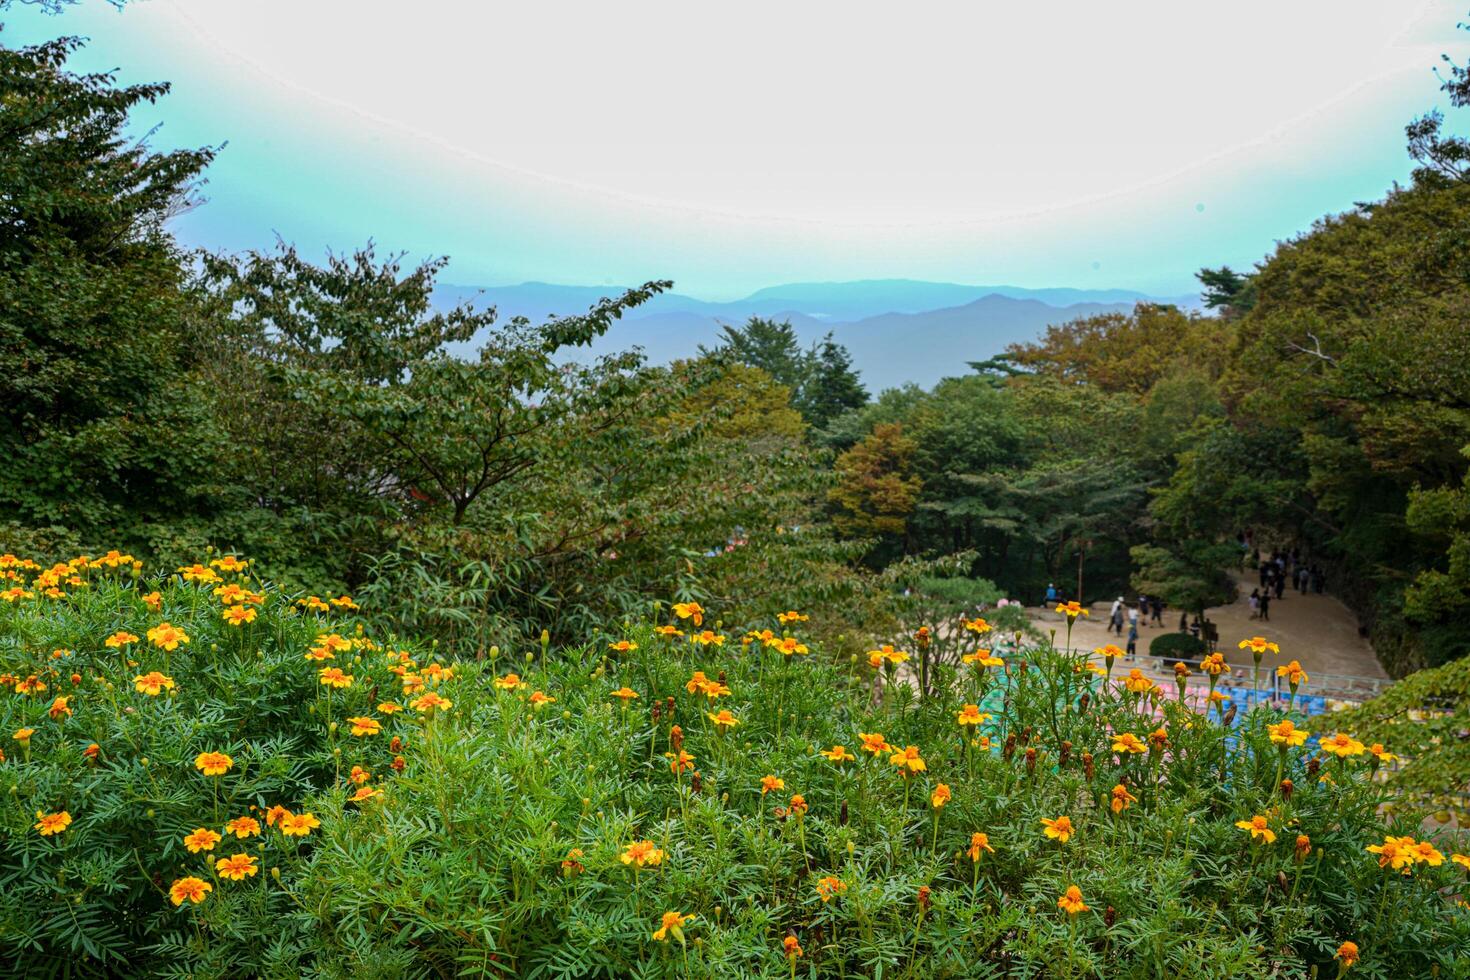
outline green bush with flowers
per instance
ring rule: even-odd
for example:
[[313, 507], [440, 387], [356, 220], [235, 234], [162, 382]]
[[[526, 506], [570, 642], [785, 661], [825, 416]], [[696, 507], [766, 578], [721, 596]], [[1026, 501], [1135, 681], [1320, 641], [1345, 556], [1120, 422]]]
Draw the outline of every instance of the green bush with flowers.
[[0, 558], [0, 663], [8, 691], [0, 701], [11, 738], [0, 771], [8, 801], [0, 818], [0, 934], [13, 975], [682, 977], [844, 977], [1464, 976], [1470, 973], [1470, 915], [1462, 904], [1470, 842], [1428, 833], [1405, 807], [1384, 816], [1383, 754], [1312, 719], [1263, 707], [1237, 718], [1227, 702], [1181, 700], [1140, 674], [1118, 677], [1086, 654], [987, 633], [983, 619], [967, 622], [976, 650], [956, 664], [939, 663], [927, 698], [907, 682], [912, 642], [895, 639], [873, 660], [827, 658], [801, 641], [801, 615], [734, 627], [690, 601], [673, 605], [663, 623], [629, 625], [573, 649], [495, 652], [486, 660], [451, 664], [368, 623], [350, 601], [281, 595], [227, 558], [158, 578], [116, 555], [46, 568]]

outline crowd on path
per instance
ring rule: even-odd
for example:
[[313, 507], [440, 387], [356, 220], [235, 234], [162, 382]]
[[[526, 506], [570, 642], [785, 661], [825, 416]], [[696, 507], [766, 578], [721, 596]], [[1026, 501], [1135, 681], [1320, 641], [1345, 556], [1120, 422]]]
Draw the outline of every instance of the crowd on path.
[[1269, 558], [1263, 558], [1259, 548], [1255, 548], [1252, 554], [1259, 572], [1259, 583], [1249, 595], [1250, 619], [1269, 622], [1271, 602], [1283, 600], [1289, 581], [1299, 594], [1324, 594], [1325, 575], [1319, 564], [1305, 562], [1298, 548], [1273, 552]]

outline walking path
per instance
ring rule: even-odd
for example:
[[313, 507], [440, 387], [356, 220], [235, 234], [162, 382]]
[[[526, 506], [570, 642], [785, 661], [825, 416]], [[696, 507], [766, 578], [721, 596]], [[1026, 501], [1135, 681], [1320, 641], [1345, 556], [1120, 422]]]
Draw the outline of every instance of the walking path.
[[[1387, 680], [1387, 676], [1368, 641], [1359, 636], [1356, 616], [1332, 595], [1301, 594], [1289, 588], [1281, 599], [1270, 602], [1270, 621], [1251, 620], [1247, 598], [1256, 580], [1237, 574], [1241, 594], [1233, 604], [1208, 609], [1207, 616], [1219, 630], [1219, 648], [1233, 666], [1249, 668], [1252, 662], [1249, 654], [1236, 648], [1240, 640], [1259, 635], [1280, 645], [1281, 656], [1267, 654], [1261, 671], [1296, 659], [1307, 672]], [[1079, 618], [1072, 632], [1073, 647], [1088, 651], [1109, 643], [1126, 646], [1126, 622], [1122, 639], [1107, 631], [1107, 621], [1112, 601], [1091, 604], [1089, 617]], [[1162, 632], [1178, 630], [1180, 610], [1164, 610], [1164, 627], [1140, 625], [1137, 649], [1141, 658], [1146, 658], [1149, 643]], [[1055, 624], [1059, 644], [1065, 634], [1065, 618], [1051, 610], [1033, 606], [1027, 610], [1035, 626], [1044, 629]]]

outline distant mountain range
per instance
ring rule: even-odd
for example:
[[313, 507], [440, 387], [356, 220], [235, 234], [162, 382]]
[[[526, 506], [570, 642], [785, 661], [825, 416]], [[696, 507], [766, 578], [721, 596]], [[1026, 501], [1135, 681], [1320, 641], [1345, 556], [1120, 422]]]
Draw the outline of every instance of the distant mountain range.
[[[797, 283], [763, 288], [738, 301], [713, 302], [675, 293], [661, 295], [630, 313], [590, 349], [593, 354], [640, 346], [652, 361], [661, 362], [694, 355], [700, 345], [713, 346], [723, 324], [739, 324], [752, 315], [790, 321], [806, 344], [830, 333], [849, 350], [871, 393], [911, 382], [927, 387], [944, 377], [967, 373], [967, 363], [1001, 353], [1009, 344], [1036, 339], [1047, 326], [1102, 313], [1130, 311], [1138, 301], [1168, 303], [1191, 309], [1199, 307], [1198, 295], [1161, 297], [1124, 290], [1034, 289], [1006, 286], [976, 286], [908, 280], [866, 280], [836, 283]], [[436, 287], [434, 302], [443, 309], [468, 300], [478, 307], [495, 306], [502, 322], [521, 315], [537, 323], [547, 317], [582, 313], [601, 298], [621, 294], [617, 287], [568, 286], [529, 282], [520, 285], [484, 288], [447, 284]]]

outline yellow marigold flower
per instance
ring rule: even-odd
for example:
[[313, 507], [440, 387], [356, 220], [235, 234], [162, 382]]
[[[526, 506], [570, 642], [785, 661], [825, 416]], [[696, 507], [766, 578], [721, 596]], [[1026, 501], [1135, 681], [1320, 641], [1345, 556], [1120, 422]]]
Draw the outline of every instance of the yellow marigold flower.
[[682, 914], [678, 912], [665, 912], [662, 916], [660, 927], [652, 933], [652, 939], [666, 942], [670, 935], [682, 944], [684, 940], [682, 927], [686, 923], [693, 920], [696, 916], [692, 914]]
[[884, 736], [879, 733], [869, 733], [857, 732], [858, 738], [862, 742], [861, 749], [876, 756], [890, 751], [891, 747], [886, 741]]
[[675, 603], [672, 608], [675, 615], [680, 619], [690, 619], [695, 626], [702, 626], [704, 610], [697, 602]]
[[548, 704], [555, 703], [557, 699], [553, 696], [549, 696], [542, 691], [538, 689], [531, 694], [528, 700], [534, 709], [538, 709]]
[[910, 745], [904, 749], [890, 754], [890, 763], [900, 768], [900, 773], [906, 776], [927, 770], [927, 765], [916, 746]]
[[67, 696], [57, 696], [48, 710], [49, 717], [53, 720], [58, 720], [62, 718], [71, 716], [73, 712], [68, 703], [70, 698]]
[[618, 652], [630, 652], [638, 649], [637, 644], [625, 639], [623, 639], [609, 644], [609, 649]]
[[198, 563], [187, 566], [181, 566], [176, 570], [186, 582], [192, 582], [202, 584], [210, 584], [220, 581], [220, 577], [212, 570]]
[[1222, 693], [1217, 692], [1210, 692], [1207, 699], [1211, 704], [1218, 705], [1230, 702], [1230, 698]]
[[317, 596], [310, 595], [296, 601], [296, 604], [311, 612], [327, 612], [330, 608], [327, 603]]
[[1068, 887], [1065, 893], [1059, 898], [1057, 903], [1058, 907], [1069, 915], [1076, 915], [1090, 908], [1084, 903], [1082, 894], [1079, 888], [1074, 885]]
[[1148, 742], [1151, 750], [1162, 751], [1168, 748], [1168, 734], [1165, 728], [1161, 727], [1156, 729], [1148, 735]]
[[956, 723], [963, 728], [975, 728], [991, 719], [991, 715], [979, 711], [978, 705], [966, 703], [956, 717]]
[[254, 817], [244, 816], [229, 821], [225, 827], [226, 831], [241, 839], [260, 834], [261, 830], [259, 822]]
[[223, 611], [223, 619], [229, 624], [237, 627], [245, 624], [254, 622], [257, 617], [257, 611], [254, 606], [244, 605], [231, 605]]
[[783, 953], [787, 960], [793, 963], [797, 959], [804, 955], [803, 950], [797, 939], [794, 935], [787, 935], [783, 940]]
[[1124, 650], [1113, 644], [1108, 644], [1094, 649], [1093, 653], [1106, 659], [1110, 658], [1115, 659], [1124, 655]]
[[773, 775], [765, 775], [761, 781], [761, 792], [763, 796], [770, 792], [783, 789], [785, 788], [784, 780]]
[[18, 729], [13, 735], [13, 739], [23, 744], [28, 743], [35, 733], [35, 729], [26, 727]]
[[139, 598], [149, 609], [155, 613], [161, 611], [161, 595], [158, 591], [153, 591]]
[[623, 700], [625, 704], [629, 701], [640, 697], [638, 693], [627, 687], [623, 686], [617, 690], [612, 692], [610, 696]]
[[681, 748], [677, 753], [667, 753], [666, 757], [670, 759], [670, 771], [676, 775], [694, 768], [694, 758], [691, 754]]
[[962, 662], [974, 665], [977, 669], [983, 667], [1004, 667], [1004, 660], [992, 655], [992, 651], [988, 649], [978, 649], [973, 652], [962, 656]]
[[972, 620], [963, 621], [963, 627], [965, 630], [979, 634], [984, 634], [992, 631], [992, 626], [983, 618], [978, 617]]
[[710, 722], [715, 725], [718, 731], [724, 733], [741, 724], [727, 708], [716, 713], [705, 712]]
[[243, 853], [239, 853], [227, 858], [216, 859], [215, 866], [216, 871], [224, 880], [242, 881], [247, 877], [256, 875], [258, 871], [255, 857]]
[[1367, 752], [1374, 757], [1377, 762], [1384, 764], [1391, 763], [1399, 758], [1392, 753], [1387, 751], [1381, 743], [1373, 743], [1367, 747]]
[[951, 789], [946, 784], [941, 782], [935, 788], [931, 796], [931, 805], [936, 809], [942, 808], [952, 797]]
[[1248, 639], [1240, 641], [1238, 645], [1239, 649], [1248, 649], [1258, 657], [1266, 652], [1279, 653], [1279, 646], [1263, 637], [1255, 636]]
[[0, 592], [0, 598], [8, 602], [14, 602], [18, 600], [34, 598], [34, 593], [19, 587], [13, 587]]
[[146, 674], [134, 677], [135, 690], [151, 697], [156, 697], [164, 690], [174, 690], [176, 686], [174, 680], [158, 671], [152, 671]]
[[696, 671], [685, 686], [688, 693], [692, 694], [703, 691], [710, 681], [703, 671]]
[[835, 897], [847, 891], [847, 884], [839, 878], [828, 875], [818, 880], [815, 887], [821, 901], [825, 904]]
[[1378, 855], [1380, 867], [1403, 871], [1407, 874], [1409, 869], [1418, 859], [1415, 847], [1415, 842], [1412, 837], [1400, 837], [1386, 836], [1382, 845], [1368, 845], [1366, 851]]
[[180, 644], [189, 645], [190, 639], [184, 631], [165, 621], [147, 631], [147, 637], [150, 642], [157, 647], [169, 651], [174, 651]]
[[517, 673], [509, 673], [501, 677], [496, 678], [493, 685], [499, 690], [514, 690], [523, 686], [522, 680]]
[[107, 647], [116, 649], [139, 641], [139, 637], [129, 632], [120, 630], [105, 639], [104, 643]]
[[805, 814], [809, 808], [807, 802], [802, 794], [796, 794], [791, 797], [790, 804], [790, 809], [793, 814], [797, 816], [801, 816]]
[[620, 860], [624, 864], [640, 868], [646, 866], [656, 866], [662, 863], [666, 853], [655, 846], [652, 841], [643, 840], [630, 843], [620, 856]]
[[229, 771], [233, 764], [233, 760], [229, 755], [219, 752], [205, 752], [196, 756], [195, 764], [204, 776], [219, 776]]
[[210, 562], [211, 566], [227, 573], [236, 573], [245, 570], [248, 566], [248, 560], [241, 559], [234, 555], [226, 555]]
[[1267, 725], [1268, 734], [1272, 742], [1286, 747], [1303, 745], [1311, 732], [1297, 728], [1291, 720], [1285, 719], [1279, 723]]
[[1364, 744], [1343, 733], [1339, 732], [1320, 740], [1319, 749], [1324, 752], [1343, 758], [1363, 754], [1366, 750]]
[[726, 685], [717, 681], [711, 681], [703, 687], [703, 692], [708, 699], [712, 701], [720, 697], [726, 697], [731, 696], [732, 692], [730, 688]]
[[1139, 754], [1147, 752], [1147, 746], [1133, 734], [1129, 733], [1114, 734], [1112, 745], [1112, 752]]
[[66, 830], [72, 822], [72, 817], [68, 811], [63, 810], [55, 813], [44, 813], [40, 811], [36, 812], [37, 821], [33, 828], [43, 836], [50, 836], [59, 834]]
[[689, 639], [691, 643], [704, 646], [712, 645], [723, 646], [726, 638], [724, 635], [716, 633], [710, 630], [702, 630], [701, 632], [690, 635]]
[[20, 694], [25, 694], [38, 693], [47, 690], [47, 685], [41, 681], [33, 674], [15, 684], [15, 691]]
[[1451, 857], [1452, 862], [1466, 868], [1470, 872], [1470, 855], [1465, 855], [1454, 853]]
[[354, 680], [353, 675], [347, 674], [336, 666], [323, 667], [318, 671], [320, 684], [334, 688], [343, 689], [350, 687]]
[[972, 861], [977, 862], [981, 859], [981, 851], [994, 853], [994, 849], [990, 844], [986, 832], [973, 832], [971, 838], [970, 845], [966, 852]]
[[348, 595], [344, 595], [328, 600], [331, 606], [351, 611], [355, 611], [360, 609], [359, 605]]
[[1077, 601], [1073, 600], [1058, 605], [1055, 610], [1057, 613], [1066, 615], [1070, 619], [1075, 619], [1079, 616], [1089, 616], [1090, 614], [1088, 609], [1084, 607]]
[[1276, 667], [1276, 676], [1286, 678], [1290, 686], [1294, 688], [1309, 680], [1309, 676], [1297, 660], [1292, 660], [1288, 664]]
[[223, 605], [232, 605], [244, 602], [250, 594], [237, 583], [233, 582], [213, 589], [213, 595], [221, 600]]
[[1132, 795], [1124, 785], [1120, 783], [1114, 786], [1111, 792], [1110, 808], [1114, 814], [1119, 814], [1125, 810], [1133, 803], [1137, 802], [1137, 798]]
[[358, 765], [354, 765], [351, 769], [349, 774], [349, 778], [352, 783], [356, 785], [360, 785], [369, 781], [373, 777], [371, 772]]
[[1126, 689], [1132, 693], [1142, 694], [1147, 693], [1155, 687], [1153, 681], [1144, 675], [1141, 670], [1135, 668], [1130, 671], [1128, 676], [1123, 682]]
[[207, 895], [214, 888], [211, 884], [193, 876], [188, 876], [174, 881], [171, 885], [169, 891], [170, 899], [175, 906], [181, 905], [187, 900], [195, 904], [202, 903]]
[[879, 649], [867, 652], [870, 665], [877, 667], [885, 663], [896, 666], [909, 659], [909, 654], [895, 649], [892, 645], [884, 644]]
[[349, 802], [361, 803], [381, 796], [383, 791], [369, 786], [362, 786], [353, 793], [348, 799]]
[[197, 853], [212, 850], [222, 838], [220, 834], [206, 828], [199, 828], [183, 838], [183, 842], [190, 853]]
[[777, 641], [774, 647], [781, 654], [788, 657], [794, 654], [804, 655], [810, 652], [807, 645], [792, 637], [784, 637]]
[[659, 635], [668, 638], [682, 636], [683, 632], [673, 625], [661, 625], [654, 628], [654, 632]]
[[429, 692], [410, 702], [410, 707], [422, 713], [428, 713], [435, 710], [448, 710], [452, 705], [451, 701], [434, 692]]
[[403, 710], [401, 705], [393, 702], [381, 702], [376, 707], [377, 711], [384, 714], [389, 715]]
[[274, 826], [278, 824], [281, 819], [291, 814], [290, 810], [278, 804], [271, 807], [265, 812], [266, 826]]
[[1340, 961], [1343, 971], [1350, 968], [1360, 959], [1360, 953], [1358, 945], [1351, 941], [1345, 941], [1338, 947], [1336, 955]]
[[1204, 658], [1201, 664], [1201, 670], [1209, 675], [1217, 677], [1230, 669], [1224, 658], [1223, 654], [1217, 652], [1213, 652]]
[[1190, 669], [1187, 663], [1181, 661], [1175, 663], [1173, 669], [1178, 680], [1185, 680], [1194, 673]]
[[312, 814], [308, 812], [300, 814], [287, 813], [279, 818], [279, 828], [281, 833], [286, 836], [308, 836], [312, 830], [321, 827], [320, 821]]
[[363, 716], [356, 716], [345, 719], [350, 726], [350, 733], [354, 736], [362, 737], [376, 735], [381, 732], [381, 724], [374, 718]]
[[795, 622], [804, 622], [809, 620], [809, 617], [796, 611], [787, 611], [778, 614], [777, 618], [779, 623], [783, 625]]
[[1276, 836], [1269, 826], [1269, 819], [1264, 815], [1256, 815], [1247, 820], [1237, 821], [1235, 825], [1239, 828], [1249, 832], [1251, 839], [1262, 838], [1266, 844], [1274, 843]]
[[849, 753], [845, 746], [837, 745], [828, 751], [823, 751], [819, 753], [830, 761], [838, 764], [846, 762], [854, 761], [855, 757]]
[[1066, 843], [1075, 832], [1074, 826], [1068, 816], [1063, 815], [1053, 819], [1042, 818], [1041, 823], [1045, 826], [1044, 834], [1049, 838], [1055, 839], [1060, 843]]

